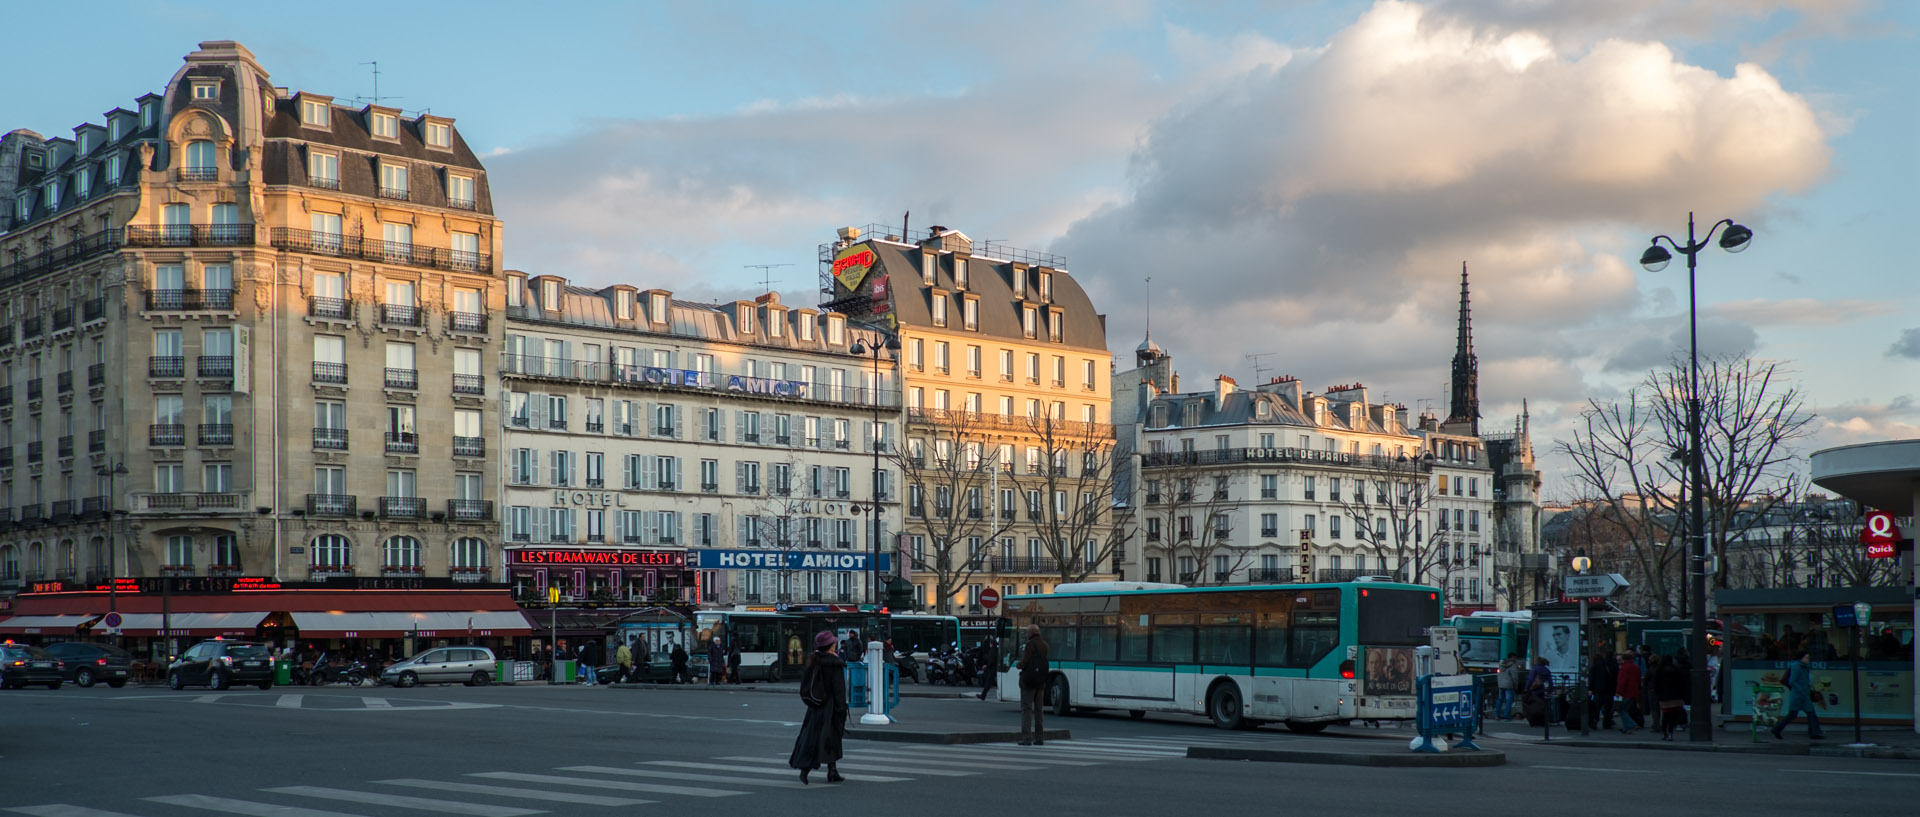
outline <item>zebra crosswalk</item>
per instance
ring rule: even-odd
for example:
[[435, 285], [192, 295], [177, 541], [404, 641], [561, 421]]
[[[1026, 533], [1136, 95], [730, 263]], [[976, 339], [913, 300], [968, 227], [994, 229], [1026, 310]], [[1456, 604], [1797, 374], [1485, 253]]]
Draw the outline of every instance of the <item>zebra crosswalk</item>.
[[[34, 817], [165, 817], [207, 813], [267, 817], [382, 817], [388, 815], [432, 813], [481, 817], [513, 817], [574, 811], [580, 806], [666, 806], [700, 800], [790, 791], [827, 791], [827, 785], [802, 785], [789, 767], [785, 750], [760, 754], [736, 754], [681, 760], [643, 760], [626, 765], [584, 764], [538, 769], [474, 771], [453, 779], [387, 778], [356, 784], [270, 786], [242, 794], [179, 793], [142, 797], [110, 809], [66, 803], [0, 807], [0, 815], [19, 814]], [[1203, 737], [1153, 736], [1066, 739], [1029, 747], [1003, 743], [954, 745], [848, 742], [838, 767], [849, 782], [886, 784], [1072, 769], [1185, 757], [1188, 745], [1233, 746], [1278, 742], [1261, 736], [1211, 735]]]

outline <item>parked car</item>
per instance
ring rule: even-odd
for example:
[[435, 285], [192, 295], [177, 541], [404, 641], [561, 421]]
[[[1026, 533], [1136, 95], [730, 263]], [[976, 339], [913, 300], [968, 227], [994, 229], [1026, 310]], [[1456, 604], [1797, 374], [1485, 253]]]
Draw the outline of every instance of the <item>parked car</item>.
[[195, 644], [168, 666], [167, 683], [176, 691], [190, 685], [205, 685], [222, 691], [235, 684], [250, 684], [266, 690], [273, 685], [275, 672], [270, 647], [261, 643], [238, 641], [214, 640]]
[[62, 642], [46, 646], [45, 651], [66, 663], [63, 678], [87, 689], [102, 681], [114, 688], [124, 687], [131, 675], [132, 655], [113, 645], [88, 642]]
[[23, 688], [30, 685], [44, 685], [51, 689], [59, 689], [63, 683], [64, 662], [37, 647], [20, 644], [0, 644], [0, 688]]
[[380, 682], [400, 687], [411, 687], [421, 683], [448, 683], [459, 682], [468, 685], [486, 685], [491, 683], [497, 667], [496, 660], [490, 649], [474, 646], [453, 646], [432, 649], [386, 667], [380, 675]]

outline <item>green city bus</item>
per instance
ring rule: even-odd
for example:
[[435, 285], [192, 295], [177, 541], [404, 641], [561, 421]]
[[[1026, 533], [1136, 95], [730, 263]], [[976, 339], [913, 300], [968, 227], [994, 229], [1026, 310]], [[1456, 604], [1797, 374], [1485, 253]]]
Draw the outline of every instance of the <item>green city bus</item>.
[[1429, 644], [1429, 629], [1442, 621], [1442, 593], [1435, 587], [1378, 581], [1287, 585], [1191, 588], [1148, 587], [1110, 582], [1062, 585], [1052, 594], [1011, 596], [1004, 600], [1007, 637], [998, 685], [1004, 699], [1018, 694], [1018, 661], [1027, 626], [1036, 623], [1049, 646], [1051, 664], [1047, 700], [1054, 713], [1067, 716], [1077, 710], [1123, 710], [1138, 718], [1153, 711], [1207, 716], [1220, 728], [1245, 728], [1278, 721], [1295, 731], [1316, 732], [1331, 724], [1355, 720], [1410, 720], [1414, 718], [1414, 648]]

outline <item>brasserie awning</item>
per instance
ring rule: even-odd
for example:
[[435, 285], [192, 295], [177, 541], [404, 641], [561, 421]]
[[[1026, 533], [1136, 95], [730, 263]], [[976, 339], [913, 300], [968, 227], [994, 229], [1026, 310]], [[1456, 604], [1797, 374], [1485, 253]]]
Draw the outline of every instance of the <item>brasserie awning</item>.
[[394, 638], [412, 635], [439, 637], [463, 636], [470, 632], [476, 637], [528, 635], [531, 629], [525, 617], [519, 611], [356, 612], [337, 611], [317, 612], [296, 612], [290, 613], [301, 637], [320, 638]]
[[[159, 613], [122, 613], [121, 633], [131, 636], [160, 636], [163, 628], [171, 629], [174, 636], [205, 637], [252, 637], [268, 612], [179, 612], [166, 615]], [[99, 630], [105, 625], [96, 622], [94, 629]]]
[[0, 621], [0, 634], [15, 635], [50, 634], [73, 634], [79, 628], [100, 618], [102, 614], [53, 614], [51, 615], [26, 615], [16, 616]]

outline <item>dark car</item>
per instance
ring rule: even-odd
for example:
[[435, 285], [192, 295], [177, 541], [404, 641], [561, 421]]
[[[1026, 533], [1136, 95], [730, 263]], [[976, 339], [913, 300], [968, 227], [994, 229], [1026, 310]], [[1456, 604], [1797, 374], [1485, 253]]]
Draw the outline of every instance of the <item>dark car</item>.
[[114, 688], [123, 688], [130, 678], [131, 654], [113, 645], [85, 642], [62, 642], [46, 646], [46, 652], [65, 662], [64, 678], [84, 688], [89, 688], [102, 681]]
[[215, 640], [195, 644], [168, 667], [168, 685], [176, 691], [190, 685], [205, 685], [222, 691], [235, 684], [250, 684], [266, 690], [273, 685], [275, 670], [270, 647], [260, 643], [237, 641]]
[[62, 661], [37, 647], [18, 644], [0, 645], [0, 688], [23, 688], [30, 685], [46, 685], [50, 690], [62, 687], [64, 665]]

